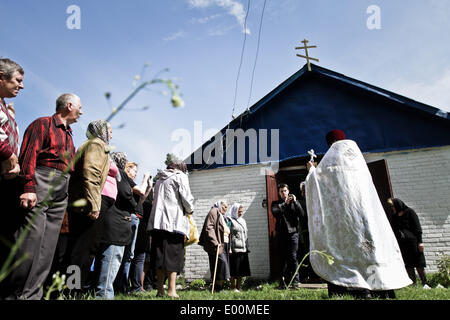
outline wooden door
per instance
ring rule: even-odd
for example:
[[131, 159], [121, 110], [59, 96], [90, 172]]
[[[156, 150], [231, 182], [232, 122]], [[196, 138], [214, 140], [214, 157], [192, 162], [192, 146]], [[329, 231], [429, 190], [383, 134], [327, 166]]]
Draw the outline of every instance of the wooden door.
[[268, 223], [269, 235], [269, 248], [270, 270], [270, 277], [272, 281], [278, 279], [281, 273], [281, 259], [280, 252], [278, 248], [278, 244], [276, 236], [276, 232], [275, 228], [276, 220], [272, 213], [271, 208], [272, 202], [278, 200], [278, 193], [277, 182], [275, 174], [272, 170], [266, 168], [266, 180], [267, 202]]
[[386, 201], [393, 196], [392, 188], [390, 178], [389, 171], [386, 159], [375, 161], [367, 164], [380, 200], [382, 204], [389, 221], [391, 221], [391, 217], [392, 213]]

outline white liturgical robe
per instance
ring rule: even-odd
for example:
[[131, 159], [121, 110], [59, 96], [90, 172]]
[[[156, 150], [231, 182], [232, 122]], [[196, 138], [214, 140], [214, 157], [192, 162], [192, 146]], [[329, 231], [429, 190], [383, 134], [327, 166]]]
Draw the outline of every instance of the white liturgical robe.
[[378, 196], [365, 160], [360, 150], [355, 142], [350, 140], [342, 140], [334, 143], [327, 152], [316, 168], [312, 167], [306, 179], [306, 198], [310, 239], [310, 250], [324, 251], [334, 257], [334, 263], [330, 265], [325, 257], [315, 253], [311, 253], [310, 260], [312, 266], [317, 275], [334, 284], [347, 287], [362, 288], [373, 290], [386, 290], [402, 288], [412, 283], [407, 274], [398, 244]]

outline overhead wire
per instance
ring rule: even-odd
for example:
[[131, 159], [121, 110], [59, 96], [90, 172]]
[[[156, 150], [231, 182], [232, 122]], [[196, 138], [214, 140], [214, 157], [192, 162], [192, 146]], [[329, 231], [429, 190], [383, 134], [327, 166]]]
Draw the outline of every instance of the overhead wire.
[[258, 37], [257, 47], [255, 59], [253, 68], [252, 73], [251, 81], [250, 90], [249, 96], [247, 104], [247, 110], [249, 110], [249, 109], [251, 98], [253, 88], [254, 76], [258, 58], [260, 45], [261, 35], [263, 20], [266, 4], [266, 0], [264, 0], [264, 2], [261, 16], [259, 28]]
[[247, 18], [249, 13], [250, 7], [250, 0], [248, 0], [247, 10], [244, 22], [244, 39], [242, 48], [241, 53], [240, 61], [239, 65], [238, 70], [235, 87], [234, 100], [232, 114], [232, 118], [234, 117], [234, 113], [236, 106], [237, 95], [239, 78], [242, 65], [245, 48], [246, 41], [247, 35]]
[[[233, 106], [232, 115], [232, 119], [234, 119], [234, 112], [236, 108], [236, 104], [238, 88], [238, 84], [244, 56], [247, 34], [247, 20], [250, 9], [250, 0], [248, 0], [247, 6], [247, 10], [244, 22], [244, 39], [242, 47], [240, 61], [235, 85], [235, 89]], [[252, 73], [250, 89], [249, 96], [247, 104], [247, 111], [249, 108], [249, 104], [250, 104], [253, 87], [254, 77], [258, 58], [259, 54], [260, 45], [263, 21], [264, 14], [267, 0], [264, 0], [263, 8], [262, 10], [259, 27], [258, 36], [257, 48]], [[224, 152], [228, 150], [230, 146], [226, 145]], [[221, 136], [221, 142], [224, 138], [224, 135]], [[228, 128], [229, 128], [231, 122], [228, 122]], [[206, 168], [210, 167], [210, 165], [206, 165]]]

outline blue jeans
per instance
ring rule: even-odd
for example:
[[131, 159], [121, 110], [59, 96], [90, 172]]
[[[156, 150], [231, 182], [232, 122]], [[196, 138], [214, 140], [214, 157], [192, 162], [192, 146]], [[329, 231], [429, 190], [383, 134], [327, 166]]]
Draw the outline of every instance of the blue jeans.
[[140, 220], [135, 214], [131, 214], [132, 222], [132, 241], [129, 245], [125, 246], [122, 263], [114, 285], [117, 291], [122, 292], [129, 292], [129, 274], [131, 261], [133, 260], [136, 241], [137, 233], [138, 228]]
[[121, 264], [124, 253], [125, 246], [119, 246], [107, 244], [102, 244], [100, 257], [101, 261], [100, 262], [99, 277], [97, 286], [96, 297], [103, 299], [114, 299], [114, 289], [113, 284]]

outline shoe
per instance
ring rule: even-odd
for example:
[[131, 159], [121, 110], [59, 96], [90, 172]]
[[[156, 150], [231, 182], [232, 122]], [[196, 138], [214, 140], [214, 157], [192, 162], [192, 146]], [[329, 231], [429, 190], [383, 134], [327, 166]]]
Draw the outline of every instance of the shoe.
[[292, 286], [289, 288], [294, 289], [299, 289], [301, 288], [301, 284], [297, 282], [290, 285]]
[[145, 293], [146, 293], [146, 291], [142, 289], [136, 289], [134, 290], [130, 290], [128, 293], [128, 295], [139, 295]]
[[[216, 285], [215, 284], [214, 291], [215, 292], [220, 292], [224, 290], [223, 284], [222, 286]], [[211, 289], [212, 291], [212, 287], [211, 285]]]
[[240, 291], [240, 290], [236, 288], [236, 289], [233, 290], [234, 292], [239, 293]]
[[423, 286], [424, 287], [422, 288], [427, 290], [432, 288], [426, 284]]
[[154, 286], [150, 285], [152, 284], [148, 284], [144, 286], [144, 290], [147, 291], [152, 291], [155, 287], [155, 289], [158, 287]]

